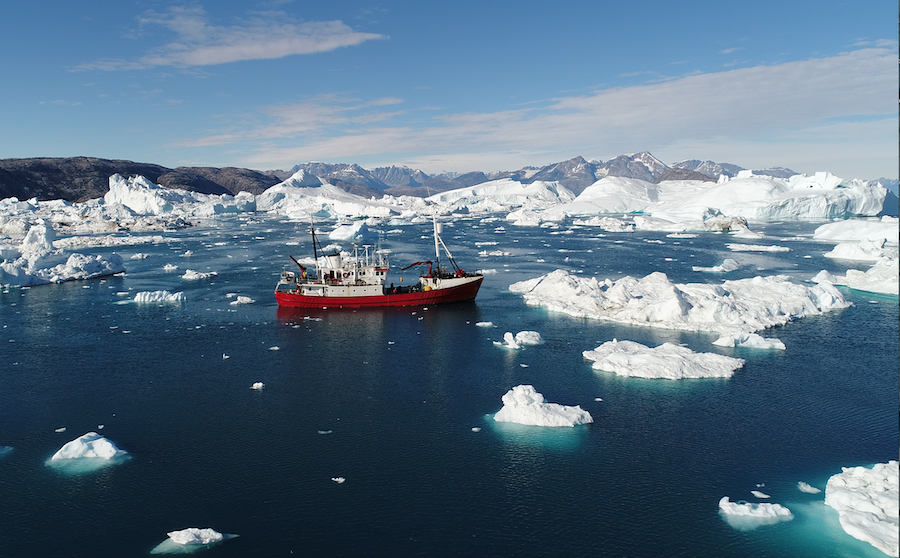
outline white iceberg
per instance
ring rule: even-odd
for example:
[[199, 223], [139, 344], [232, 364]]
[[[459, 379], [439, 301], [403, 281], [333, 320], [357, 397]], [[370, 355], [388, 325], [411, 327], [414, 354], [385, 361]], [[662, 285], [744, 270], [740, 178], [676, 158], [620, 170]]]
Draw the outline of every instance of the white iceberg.
[[865, 272], [853, 269], [848, 269], [844, 276], [836, 276], [824, 270], [810, 280], [819, 285], [842, 285], [857, 290], [876, 293], [894, 295], [900, 294], [900, 259], [883, 259], [878, 261]]
[[91, 472], [110, 465], [119, 463], [129, 457], [128, 452], [120, 449], [111, 441], [95, 432], [89, 432], [65, 444], [46, 462], [47, 465], [70, 474], [78, 474]]
[[519, 385], [510, 390], [502, 397], [503, 407], [494, 416], [494, 420], [498, 422], [508, 422], [528, 425], [554, 427], [571, 427], [582, 424], [592, 423], [593, 419], [588, 411], [584, 410], [579, 406], [564, 406], [559, 404], [545, 402], [543, 395], [535, 391], [534, 387], [530, 385]]
[[826, 257], [834, 259], [842, 259], [858, 261], [877, 261], [883, 259], [896, 259], [898, 256], [898, 250], [885, 247], [886, 239], [882, 238], [871, 240], [864, 238], [858, 241], [844, 242], [839, 243], [830, 251], [823, 254]]
[[685, 347], [664, 343], [654, 349], [633, 341], [619, 341], [615, 339], [601, 345], [595, 349], [583, 352], [584, 358], [593, 362], [592, 369], [615, 373], [620, 376], [662, 379], [710, 378], [730, 378], [736, 370], [743, 366], [744, 360], [711, 353], [696, 353]]
[[744, 332], [739, 334], [724, 335], [712, 343], [713, 345], [727, 347], [741, 347], [759, 349], [766, 349], [785, 350], [785, 346], [783, 342], [775, 338], [764, 338], [755, 333], [750, 333]]
[[842, 473], [830, 477], [825, 487], [825, 504], [837, 510], [842, 528], [850, 535], [871, 545], [890, 556], [897, 557], [900, 552], [900, 510], [900, 501], [898, 497], [900, 485], [900, 469], [897, 461], [875, 464], [872, 468], [860, 467], [852, 467], [842, 468]]
[[850, 306], [841, 293], [831, 284], [823, 283], [810, 287], [791, 282], [787, 276], [774, 276], [725, 281], [720, 284], [673, 284], [664, 273], [655, 272], [639, 280], [628, 276], [614, 282], [607, 279], [601, 282], [594, 278], [579, 277], [564, 270], [557, 270], [540, 277], [512, 284], [508, 290], [523, 294], [526, 304], [576, 316], [650, 327], [696, 331], [714, 331], [722, 335], [752, 332], [787, 323], [794, 319]]
[[510, 332], [504, 333], [504, 342], [494, 342], [495, 345], [513, 349], [520, 349], [524, 345], [538, 345], [543, 343], [543, 340], [539, 332], [533, 331], [521, 331], [514, 335]]
[[804, 493], [813, 494], [817, 494], [821, 492], [821, 490], [803, 481], [798, 481], [798, 489]]
[[789, 521], [793, 519], [793, 515], [788, 508], [779, 504], [769, 503], [763, 503], [731, 502], [727, 495], [719, 500], [719, 510], [729, 525], [738, 530], [747, 531], [761, 526], [775, 524], [782, 521]]
[[188, 528], [181, 530], [167, 533], [168, 538], [151, 550], [151, 554], [187, 554], [195, 552], [199, 550], [210, 548], [211, 546], [226, 540], [237, 537], [237, 535], [220, 533], [210, 528]]
[[133, 299], [135, 303], [179, 303], [185, 301], [185, 296], [183, 292], [178, 292], [172, 293], [166, 290], [160, 290], [156, 291], [146, 291], [137, 293]]
[[719, 273], [723, 273], [737, 270], [741, 267], [738, 262], [730, 258], [726, 258], [722, 263], [716, 266], [706, 267], [696, 266], [692, 266], [692, 271]]
[[864, 219], [849, 219], [836, 221], [822, 225], [815, 230], [812, 238], [819, 240], [846, 242], [858, 241], [865, 238], [872, 239], [885, 238], [889, 243], [896, 244], [900, 243], [900, 220], [896, 217], [885, 216], [878, 219], [874, 218]]
[[218, 272], [198, 272], [194, 270], [187, 269], [184, 274], [181, 278], [187, 280], [196, 280], [207, 279], [216, 276]]

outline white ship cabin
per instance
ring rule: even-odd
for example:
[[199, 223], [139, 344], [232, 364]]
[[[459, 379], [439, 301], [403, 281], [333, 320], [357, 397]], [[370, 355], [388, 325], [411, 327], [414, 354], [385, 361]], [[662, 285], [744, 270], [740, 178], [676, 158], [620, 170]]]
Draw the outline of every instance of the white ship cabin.
[[381, 286], [385, 283], [388, 271], [388, 264], [382, 253], [370, 254], [370, 246], [365, 244], [365, 254], [360, 258], [358, 245], [354, 249], [354, 256], [349, 261], [345, 261], [340, 253], [335, 253], [318, 258], [315, 278], [307, 277], [307, 281], [325, 284], [350, 285], [376, 285]]

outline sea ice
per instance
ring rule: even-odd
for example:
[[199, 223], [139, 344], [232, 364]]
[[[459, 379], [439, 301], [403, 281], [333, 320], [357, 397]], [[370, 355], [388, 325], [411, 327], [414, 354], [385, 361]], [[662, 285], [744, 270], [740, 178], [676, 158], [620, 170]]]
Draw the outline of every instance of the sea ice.
[[209, 528], [189, 528], [167, 533], [168, 538], [151, 550], [151, 554], [187, 554], [195, 552], [202, 549], [206, 549], [213, 545], [229, 539], [237, 537], [237, 535], [219, 533], [213, 529]]
[[867, 542], [889, 556], [897, 557], [900, 552], [900, 497], [900, 469], [897, 461], [875, 464], [872, 468], [860, 467], [842, 467], [842, 473], [830, 477], [825, 487], [825, 504], [838, 511], [840, 523], [845, 532], [857, 539]]
[[744, 531], [751, 530], [764, 525], [769, 525], [784, 521], [792, 520], [793, 516], [789, 509], [779, 504], [769, 503], [759, 503], [731, 502], [726, 495], [719, 502], [720, 513], [733, 528]]
[[111, 464], [115, 464], [128, 457], [128, 452], [120, 449], [111, 441], [95, 432], [89, 432], [65, 444], [45, 463], [50, 466], [71, 474], [75, 474], [91, 472]]
[[741, 267], [738, 262], [727, 257], [722, 264], [716, 266], [708, 267], [692, 266], [693, 271], [720, 273], [733, 271], [738, 269]]
[[217, 275], [217, 272], [199, 272], [189, 269], [188, 268], [183, 276], [182, 274], [182, 279], [189, 280], [193, 280], [206, 279]]
[[727, 347], [740, 347], [760, 349], [766, 349], [785, 350], [785, 346], [783, 342], [775, 338], [764, 338], [755, 333], [748, 333], [744, 332], [739, 334], [724, 335], [712, 343], [713, 345]]
[[509, 422], [527, 425], [557, 427], [570, 427], [594, 422], [591, 415], [579, 406], [564, 406], [559, 404], [545, 402], [543, 395], [535, 391], [534, 387], [530, 385], [519, 385], [510, 390], [502, 397], [503, 407], [494, 416], [494, 420], [500, 422]]
[[135, 303], [149, 303], [174, 302], [176, 303], [185, 301], [185, 296], [183, 292], [172, 293], [165, 290], [159, 290], [157, 291], [147, 291], [136, 293], [134, 300]]
[[522, 294], [526, 303], [575, 316], [650, 327], [697, 331], [714, 331], [726, 336], [751, 332], [786, 323], [790, 320], [849, 306], [841, 294], [833, 285], [825, 283], [809, 287], [791, 282], [788, 277], [781, 275], [724, 281], [720, 284], [673, 284], [664, 273], [657, 272], [640, 279], [627, 276], [614, 282], [608, 279], [601, 282], [592, 277], [579, 277], [564, 270], [557, 270], [540, 277], [512, 284], [508, 290]]
[[584, 359], [593, 361], [592, 368], [614, 373], [621, 376], [666, 379], [705, 378], [730, 378], [736, 370], [743, 366], [744, 360], [711, 353], [696, 353], [685, 347], [664, 343], [654, 349], [633, 341], [619, 341], [615, 339], [601, 345], [595, 349], [583, 352]]
[[774, 245], [769, 246], [734, 243], [729, 243], [725, 245], [732, 251], [769, 252], [785, 252], [790, 251], [790, 248]]
[[877, 262], [865, 272], [849, 268], [843, 277], [834, 275], [824, 270], [811, 279], [811, 281], [822, 285], [843, 285], [853, 289], [862, 291], [896, 295], [900, 294], [900, 259], [882, 259]]
[[843, 242], [838, 244], [829, 252], [822, 254], [826, 257], [834, 259], [842, 259], [860, 261], [877, 261], [881, 259], [896, 259], [898, 256], [898, 249], [893, 249], [885, 248], [886, 239], [882, 238], [871, 240], [865, 238], [855, 242]]
[[817, 494], [821, 492], [821, 490], [803, 481], [798, 481], [798, 489], [804, 493], [813, 494]]
[[524, 345], [538, 345], [543, 343], [543, 340], [539, 332], [533, 331], [521, 331], [514, 335], [510, 332], [504, 333], [504, 342], [494, 342], [495, 345], [513, 349], [520, 349]]

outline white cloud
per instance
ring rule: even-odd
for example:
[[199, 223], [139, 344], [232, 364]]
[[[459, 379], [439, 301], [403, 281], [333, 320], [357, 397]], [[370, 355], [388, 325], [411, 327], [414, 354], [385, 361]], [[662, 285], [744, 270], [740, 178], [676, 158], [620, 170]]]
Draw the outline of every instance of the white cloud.
[[325, 52], [371, 40], [387, 38], [378, 34], [357, 32], [340, 21], [298, 22], [281, 12], [264, 12], [230, 26], [211, 25], [207, 15], [201, 7], [172, 7], [166, 13], [148, 12], [138, 20], [142, 29], [151, 26], [162, 26], [175, 34], [175, 40], [153, 50], [137, 60], [107, 59], [78, 65], [74, 70], [99, 70], [103, 71], [143, 69], [162, 66], [189, 67], [214, 65], [238, 61], [279, 58], [287, 56]]
[[[696, 75], [646, 85], [599, 90], [591, 94], [555, 99], [549, 106], [485, 113], [434, 114], [429, 120], [403, 121], [404, 112], [382, 112], [378, 105], [400, 103], [395, 99], [354, 104], [328, 99], [286, 107], [267, 107], [260, 110], [266, 123], [232, 135], [235, 142], [251, 139], [277, 140], [279, 146], [250, 144], [246, 164], [285, 166], [308, 160], [358, 161], [364, 158], [429, 160], [444, 163], [477, 153], [480, 160], [496, 160], [522, 153], [567, 153], [589, 156], [608, 156], [647, 149], [676, 150], [673, 146], [694, 143], [752, 145], [790, 146], [801, 151], [827, 142], [853, 157], [859, 145], [870, 145], [868, 138], [855, 135], [817, 134], [816, 130], [835, 130], [833, 123], [844, 120], [876, 121], [869, 126], [847, 125], [841, 131], [856, 134], [892, 126], [896, 135], [897, 106], [896, 85], [898, 80], [896, 53], [883, 49], [864, 49], [824, 58]], [[770, 164], [790, 165], [784, 152]], [[224, 136], [217, 136], [221, 144], [230, 141]], [[739, 156], [730, 160], [742, 164]]]

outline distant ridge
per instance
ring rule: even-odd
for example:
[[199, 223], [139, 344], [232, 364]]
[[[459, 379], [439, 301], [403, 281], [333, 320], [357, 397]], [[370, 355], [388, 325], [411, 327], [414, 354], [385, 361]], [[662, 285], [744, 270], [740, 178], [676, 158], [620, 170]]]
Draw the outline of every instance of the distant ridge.
[[[380, 167], [369, 170], [356, 164], [311, 162], [299, 164], [288, 170], [259, 171], [234, 167], [178, 167], [174, 169], [148, 163], [87, 157], [0, 159], [0, 199], [14, 197], [24, 200], [36, 197], [40, 200], [63, 199], [72, 202], [80, 202], [103, 196], [108, 190], [108, 177], [117, 173], [124, 176], [139, 175], [166, 187], [212, 194], [236, 194], [244, 191], [257, 194], [302, 170], [353, 194], [379, 198], [383, 195], [409, 195], [421, 197], [449, 190], [472, 186], [492, 180], [507, 178], [526, 183], [538, 181], [556, 181], [577, 194], [598, 180], [608, 176], [633, 178], [653, 182], [664, 180], [717, 180], [720, 175], [732, 177], [744, 169], [736, 165], [688, 159], [668, 166], [648, 152], [639, 152], [628, 155], [621, 155], [607, 161], [587, 160], [581, 156], [540, 167], [525, 167], [517, 171], [453, 173], [430, 175], [418, 170], [403, 166]], [[798, 174], [790, 169], [776, 167], [753, 173], [782, 177]]]

